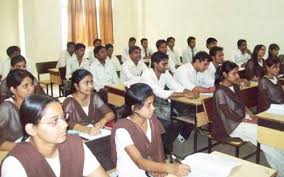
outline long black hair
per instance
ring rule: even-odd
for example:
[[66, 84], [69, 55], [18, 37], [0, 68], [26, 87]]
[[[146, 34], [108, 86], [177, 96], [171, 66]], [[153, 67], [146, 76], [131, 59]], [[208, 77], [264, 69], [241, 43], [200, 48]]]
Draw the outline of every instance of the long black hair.
[[72, 73], [71, 82], [71, 94], [75, 93], [77, 91], [75, 87], [75, 84], [79, 84], [79, 82], [85, 78], [87, 76], [92, 76], [91, 72], [87, 71], [89, 70], [81, 69], [79, 69], [77, 70]]
[[221, 64], [223, 65], [219, 65], [216, 70], [215, 77], [215, 86], [219, 85], [225, 78], [223, 74], [224, 72], [228, 74], [231, 71], [235, 68], [238, 68], [238, 65], [233, 62], [229, 61], [226, 61]]
[[257, 59], [258, 53], [262, 47], [266, 47], [264, 45], [260, 44], [258, 45], [256, 45], [251, 56], [251, 58], [256, 64], [258, 61]]

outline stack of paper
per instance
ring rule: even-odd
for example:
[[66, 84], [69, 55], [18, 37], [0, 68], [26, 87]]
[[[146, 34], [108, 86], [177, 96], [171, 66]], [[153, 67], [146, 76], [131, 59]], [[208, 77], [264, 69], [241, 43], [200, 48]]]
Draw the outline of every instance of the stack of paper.
[[271, 104], [270, 108], [266, 111], [267, 113], [279, 115], [284, 116], [284, 104]]
[[103, 128], [98, 135], [91, 135], [81, 132], [80, 132], [76, 130], [68, 130], [68, 133], [73, 134], [77, 134], [81, 137], [88, 140], [93, 140], [98, 139], [103, 137], [108, 136], [111, 134], [111, 130]]

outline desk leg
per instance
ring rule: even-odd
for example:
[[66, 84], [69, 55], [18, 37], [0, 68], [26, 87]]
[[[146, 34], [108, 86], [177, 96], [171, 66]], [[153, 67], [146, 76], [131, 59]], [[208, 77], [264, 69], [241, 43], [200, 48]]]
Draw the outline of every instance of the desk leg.
[[53, 83], [51, 83], [51, 95], [53, 98]]
[[197, 151], [197, 145], [198, 137], [197, 122], [197, 116], [196, 115], [198, 111], [198, 107], [196, 105], [195, 107], [194, 122], [194, 153], [198, 152]]
[[259, 164], [260, 162], [260, 150], [261, 152], [260, 148], [260, 144], [261, 143], [257, 142], [257, 146], [256, 155], [256, 163]]

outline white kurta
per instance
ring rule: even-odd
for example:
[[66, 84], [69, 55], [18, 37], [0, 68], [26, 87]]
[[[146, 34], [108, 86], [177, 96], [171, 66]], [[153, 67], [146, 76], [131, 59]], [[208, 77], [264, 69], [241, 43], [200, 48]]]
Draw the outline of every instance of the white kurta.
[[74, 55], [67, 61], [66, 70], [66, 79], [68, 79], [72, 77], [72, 73], [78, 69], [82, 69], [81, 68], [88, 70], [89, 68], [89, 63], [88, 59], [84, 58], [82, 60], [80, 64], [79, 63], [76, 55]]

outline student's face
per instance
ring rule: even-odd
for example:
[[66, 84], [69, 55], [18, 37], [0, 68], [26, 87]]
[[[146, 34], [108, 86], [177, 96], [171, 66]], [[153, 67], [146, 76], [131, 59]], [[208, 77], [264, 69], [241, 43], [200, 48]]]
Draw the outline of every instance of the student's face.
[[141, 51], [138, 49], [135, 50], [129, 55], [132, 60], [134, 63], [138, 63], [141, 58]]
[[148, 49], [148, 40], [144, 40], [141, 45], [142, 45], [142, 47], [146, 49], [147, 47]]
[[149, 119], [151, 118], [153, 114], [155, 109], [153, 105], [154, 100], [154, 96], [151, 96], [147, 98], [142, 108], [138, 110], [136, 110], [137, 113], [145, 118]]
[[96, 55], [96, 58], [100, 60], [105, 60], [107, 56], [107, 53], [105, 48], [101, 48], [103, 49], [100, 49]]
[[107, 56], [111, 57], [113, 53], [113, 48], [109, 47], [111, 48], [109, 48], [106, 50]]
[[85, 76], [77, 85], [75, 82], [75, 87], [77, 91], [78, 92], [84, 95], [91, 95], [91, 94], [93, 90], [93, 79], [91, 75], [87, 75], [89, 76]]
[[273, 57], [277, 57], [279, 53], [279, 49], [272, 49], [274, 50], [270, 50], [270, 54], [271, 53]]
[[200, 72], [203, 72], [208, 69], [209, 63], [209, 61], [208, 60], [202, 61], [201, 62], [198, 60], [196, 60], [198, 68], [199, 73]]
[[164, 43], [160, 45], [158, 49], [158, 51], [166, 54], [167, 52], [167, 45], [168, 44]]
[[154, 63], [154, 67], [161, 73], [165, 73], [168, 68], [168, 59], [164, 59], [162, 60], [158, 63]]
[[267, 72], [268, 73], [274, 76], [278, 76], [280, 71], [280, 63], [279, 63], [275, 65], [273, 65], [270, 67], [266, 66]]
[[217, 42], [212, 42], [208, 44], [207, 48], [210, 50], [212, 47], [217, 46]]
[[81, 48], [75, 51], [75, 52], [77, 56], [77, 57], [82, 58], [84, 56], [85, 52], [85, 48]]
[[224, 72], [223, 74], [226, 80], [227, 80], [233, 84], [238, 84], [240, 79], [240, 77], [238, 71], [238, 67], [235, 68], [228, 73], [228, 74]]
[[31, 78], [29, 77], [25, 77], [21, 83], [21, 84], [16, 87], [17, 88], [11, 87], [10, 89], [13, 94], [16, 98], [24, 99], [24, 98], [33, 94], [34, 92], [34, 84]]
[[13, 65], [11, 69], [13, 70], [16, 69], [21, 69], [26, 70], [26, 62], [23, 61], [21, 62], [16, 63], [14, 66]]
[[171, 39], [168, 43], [169, 44], [167, 44], [169, 48], [173, 48], [175, 45], [175, 40]]
[[46, 144], [58, 144], [63, 143], [66, 139], [66, 133], [67, 127], [66, 118], [63, 111], [61, 104], [56, 102], [52, 102], [47, 105], [44, 112], [45, 112], [43, 116], [37, 125], [33, 126], [34, 132], [33, 136], [31, 137], [35, 138], [42, 140], [39, 142]]
[[101, 41], [99, 40], [94, 43], [94, 47], [100, 46], [101, 45]]
[[129, 48], [134, 47], [136, 42], [137, 41], [130, 41], [128, 44]]
[[240, 45], [239, 49], [243, 52], [247, 50], [247, 42], [244, 42]]
[[217, 51], [215, 56], [213, 57], [213, 61], [214, 59], [217, 64], [222, 64], [224, 59], [224, 55], [223, 51]]
[[264, 46], [262, 46], [258, 52], [258, 56], [262, 58], [264, 57], [266, 51], [266, 47]]
[[196, 44], [196, 40], [194, 39], [190, 41], [189, 46], [189, 47], [193, 49], [194, 47], [195, 49]]
[[75, 51], [75, 47], [76, 46], [72, 45], [68, 47], [67, 50], [69, 54], [73, 55], [73, 54]]

